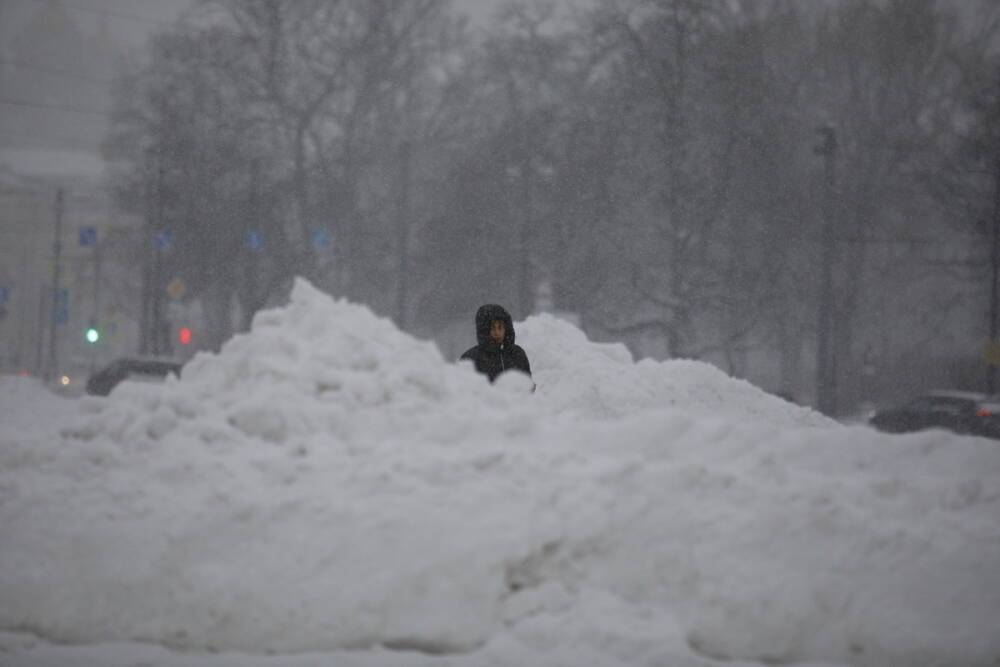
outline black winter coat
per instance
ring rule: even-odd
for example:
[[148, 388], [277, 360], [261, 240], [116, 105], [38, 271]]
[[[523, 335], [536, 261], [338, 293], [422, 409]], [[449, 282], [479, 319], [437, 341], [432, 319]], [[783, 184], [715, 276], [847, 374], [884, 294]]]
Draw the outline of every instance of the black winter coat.
[[[477, 371], [486, 375], [492, 383], [502, 373], [508, 370], [515, 369], [531, 375], [530, 365], [526, 354], [522, 348], [515, 344], [515, 333], [510, 314], [501, 306], [494, 304], [480, 306], [476, 314], [475, 321], [478, 345], [468, 350], [461, 356], [461, 360], [472, 360]], [[506, 332], [504, 342], [498, 346], [490, 337], [490, 325], [495, 320], [500, 320], [504, 322]]]

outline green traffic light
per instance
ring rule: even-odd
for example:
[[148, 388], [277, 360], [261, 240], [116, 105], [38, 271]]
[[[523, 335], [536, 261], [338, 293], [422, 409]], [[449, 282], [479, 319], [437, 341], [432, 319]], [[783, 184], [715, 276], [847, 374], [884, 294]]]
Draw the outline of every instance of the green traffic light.
[[92, 327], [86, 331], [86, 340], [90, 343], [96, 343], [100, 338], [100, 333], [96, 328]]

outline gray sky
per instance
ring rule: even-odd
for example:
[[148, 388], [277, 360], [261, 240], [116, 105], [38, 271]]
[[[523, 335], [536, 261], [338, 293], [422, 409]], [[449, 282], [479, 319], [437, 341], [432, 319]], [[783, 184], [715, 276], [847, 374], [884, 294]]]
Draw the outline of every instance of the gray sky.
[[[106, 12], [109, 29], [114, 38], [130, 45], [140, 45], [150, 31], [158, 27], [158, 22], [168, 22], [176, 18], [183, 9], [192, 5], [194, 0], [62, 0], [61, 5], [75, 17], [84, 31], [97, 33], [102, 12]], [[5, 43], [17, 33], [37, 10], [45, 6], [51, 0], [5, 0], [0, 3], [0, 33]]]
[[[131, 45], [141, 44], [151, 31], [157, 28], [157, 21], [172, 21], [184, 10], [196, 4], [197, 0], [61, 0], [61, 5], [78, 17], [85, 30], [97, 32], [101, 12], [106, 12], [110, 30], [116, 38]], [[0, 36], [5, 43], [32, 13], [51, 0], [0, 0]], [[483, 20], [501, 0], [454, 0], [455, 7], [467, 13], [475, 20]]]
[[[114, 76], [114, 59], [140, 52], [150, 34], [166, 27], [186, 10], [196, 6], [199, 0], [0, 0], [0, 149], [35, 149], [83, 151], [96, 154], [99, 143], [106, 130], [106, 118], [101, 116], [109, 106], [107, 81]], [[454, 6], [478, 23], [483, 23], [503, 0], [454, 0]], [[68, 28], [65, 21], [55, 21], [52, 29], [30, 32], [29, 27], [53, 5], [58, 5], [71, 24]]]

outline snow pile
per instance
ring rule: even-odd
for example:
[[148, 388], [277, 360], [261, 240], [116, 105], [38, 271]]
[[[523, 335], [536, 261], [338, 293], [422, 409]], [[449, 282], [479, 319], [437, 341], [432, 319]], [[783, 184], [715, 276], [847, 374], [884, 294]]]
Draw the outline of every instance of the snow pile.
[[78, 435], [87, 439], [103, 433], [122, 443], [162, 439], [176, 428], [201, 439], [250, 437], [280, 444], [321, 432], [350, 444], [406, 435], [409, 440], [464, 441], [485, 431], [514, 429], [551, 418], [614, 420], [639, 412], [676, 408], [688, 414], [711, 415], [719, 412], [791, 425], [831, 425], [823, 416], [770, 395], [744, 381], [733, 380], [709, 364], [684, 361], [634, 363], [625, 346], [592, 343], [573, 325], [545, 314], [518, 325], [518, 340], [530, 349], [537, 392], [529, 397], [531, 383], [519, 373], [506, 374], [491, 388], [466, 365], [447, 364], [434, 344], [414, 339], [363, 307], [330, 298], [300, 280], [287, 307], [260, 313], [254, 320], [252, 334], [235, 336], [218, 355], [200, 354], [184, 367], [182, 384], [172, 377], [165, 388], [126, 384], [118, 388], [113, 403], [89, 402], [97, 416], [79, 428]]
[[933, 432], [900, 438], [840, 427], [695, 362], [633, 363], [623, 348], [592, 344], [568, 324], [543, 316], [518, 325], [518, 340], [529, 352], [539, 389], [512, 375], [491, 386], [466, 365], [447, 364], [432, 345], [414, 340], [358, 306], [332, 300], [300, 280], [288, 307], [259, 314], [250, 334], [234, 338], [218, 355], [200, 355], [164, 386], [122, 384], [109, 398], [80, 401], [86, 415], [55, 438], [0, 431], [0, 630], [32, 632], [52, 640], [82, 642], [133, 640], [197, 650], [327, 652], [340, 664], [709, 665], [721, 660], [791, 662], [823, 659], [858, 665], [994, 665], [1000, 653], [1000, 450], [995, 442]]
[[747, 382], [730, 378], [711, 364], [685, 360], [657, 361], [645, 359], [636, 364], [627, 348], [621, 344], [599, 344], [588, 341], [584, 333], [570, 323], [547, 314], [532, 317], [516, 328], [519, 343], [530, 348], [533, 374], [541, 388], [541, 395], [548, 400], [550, 413], [579, 409], [597, 418], [614, 419], [645, 410], [672, 407], [701, 416], [724, 414], [731, 418], [743, 417], [792, 425], [815, 426], [831, 426], [832, 422], [819, 414], [768, 394]]
[[79, 427], [76, 436], [86, 439], [109, 435], [115, 442], [132, 443], [163, 440], [179, 429], [181, 436], [213, 442], [250, 439], [282, 444], [319, 434], [342, 443], [354, 444], [407, 434], [440, 420], [447, 413], [460, 420], [471, 415], [481, 420], [504, 419], [520, 405], [527, 409], [528, 380], [505, 382], [506, 391], [492, 392], [467, 368], [446, 364], [435, 346], [402, 333], [388, 320], [377, 318], [366, 308], [327, 297], [304, 281], [298, 281], [288, 307], [261, 312], [255, 317], [251, 334], [237, 336], [225, 344], [219, 355], [200, 353], [182, 369], [183, 382], [170, 377], [165, 386], [119, 385], [110, 402], [89, 401], [95, 416]]
[[57, 420], [65, 419], [67, 413], [72, 412], [74, 405], [71, 400], [57, 395], [48, 390], [42, 382], [36, 378], [7, 375], [0, 375], [0, 396], [3, 402], [0, 408], [0, 423], [7, 432], [25, 433], [42, 427], [52, 427]]

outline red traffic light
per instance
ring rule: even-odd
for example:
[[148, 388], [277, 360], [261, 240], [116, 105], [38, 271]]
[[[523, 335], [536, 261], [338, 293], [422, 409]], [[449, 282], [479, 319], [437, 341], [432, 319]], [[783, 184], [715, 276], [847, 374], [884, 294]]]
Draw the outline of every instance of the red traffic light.
[[181, 345], [187, 345], [191, 343], [192, 339], [192, 332], [190, 328], [186, 327], [181, 327], [178, 331], [178, 340]]

